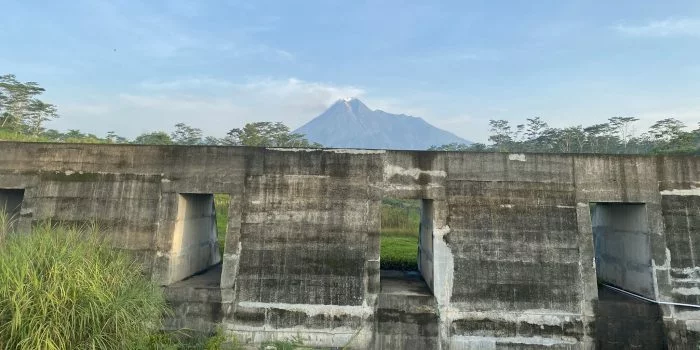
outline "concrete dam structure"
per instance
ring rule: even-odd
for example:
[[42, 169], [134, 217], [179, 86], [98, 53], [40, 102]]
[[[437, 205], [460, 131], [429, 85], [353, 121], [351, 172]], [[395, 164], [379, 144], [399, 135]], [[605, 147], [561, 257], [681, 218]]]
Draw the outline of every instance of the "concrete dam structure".
[[[208, 332], [218, 327], [247, 343], [296, 338], [308, 346], [366, 349], [485, 349], [696, 348], [700, 342], [700, 191], [700, 157], [523, 154], [331, 149], [282, 149], [237, 147], [98, 145], [0, 142], [0, 208], [20, 218], [15, 225], [21, 231], [45, 220], [69, 223], [97, 222], [114, 246], [137, 255], [151, 280], [163, 286], [174, 312], [164, 323], [170, 329], [190, 328]], [[418, 273], [406, 274], [380, 270], [381, 203], [384, 198], [421, 200]], [[224, 252], [218, 250], [214, 203], [215, 194], [227, 194], [230, 201]]]

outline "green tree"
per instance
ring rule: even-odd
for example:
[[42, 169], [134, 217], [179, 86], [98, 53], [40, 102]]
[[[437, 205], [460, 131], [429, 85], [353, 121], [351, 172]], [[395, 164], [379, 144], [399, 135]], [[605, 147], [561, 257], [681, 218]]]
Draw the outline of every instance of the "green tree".
[[134, 139], [133, 144], [158, 145], [167, 145], [174, 144], [169, 134], [161, 131], [156, 132], [146, 133], [140, 135]]
[[69, 143], [104, 143], [108, 141], [99, 137], [93, 134], [87, 133], [83, 133], [77, 129], [71, 129], [65, 133], [60, 135], [61, 141]]
[[208, 136], [204, 138], [202, 142], [203, 145], [222, 145], [226, 142], [224, 140], [213, 136]]
[[36, 98], [45, 91], [35, 82], [26, 82], [24, 83], [17, 81], [16, 76], [11, 74], [0, 76], [0, 128], [5, 128], [21, 133], [28, 132], [33, 135], [37, 135], [41, 130], [43, 122], [59, 117], [55, 106], [44, 102]]
[[489, 122], [491, 134], [489, 137], [489, 141], [493, 143], [495, 150], [502, 152], [510, 151], [513, 141], [513, 135], [511, 127], [508, 120], [490, 120]]
[[77, 129], [70, 129], [69, 131], [64, 134], [64, 138], [72, 138], [76, 139], [83, 138], [84, 136], [84, 134]]
[[50, 141], [62, 141], [63, 137], [63, 134], [57, 130], [53, 129], [50, 129], [43, 132], [42, 135]]
[[242, 128], [235, 128], [229, 131], [226, 138], [224, 140], [224, 144], [230, 145], [241, 146], [272, 147], [322, 147], [322, 145], [308, 141], [303, 134], [296, 133], [292, 133], [288, 127], [282, 123], [278, 122], [257, 122], [253, 123], [248, 123]]
[[183, 123], [179, 123], [175, 125], [175, 131], [170, 135], [173, 143], [183, 145], [196, 145], [202, 143], [202, 131], [198, 128], [194, 128]]
[[601, 124], [595, 124], [591, 126], [584, 128], [583, 130], [586, 136], [586, 151], [593, 153], [609, 153], [608, 144], [610, 143], [609, 138], [613, 131], [612, 127], [607, 123], [603, 123]]
[[43, 102], [43, 101], [34, 99], [30, 103], [27, 109], [27, 113], [25, 117], [25, 125], [29, 134], [33, 136], [38, 136], [43, 130], [43, 123], [54, 119], [58, 117], [57, 109], [54, 105]]
[[581, 125], [562, 129], [560, 133], [559, 144], [561, 148], [561, 153], [582, 153], [584, 148], [585, 142], [585, 134]]
[[464, 151], [493, 150], [505, 152], [521, 152], [582, 153], [606, 153], [645, 154], [653, 153], [672, 154], [700, 154], [700, 124], [696, 130], [688, 131], [685, 125], [678, 120], [671, 118], [664, 119], [657, 122], [645, 134], [634, 136], [633, 123], [639, 119], [631, 117], [615, 117], [609, 119], [607, 123], [596, 124], [586, 127], [580, 125], [563, 128], [551, 128], [539, 118], [528, 118], [526, 125], [518, 125], [514, 133], [508, 120], [493, 120], [489, 121], [491, 134], [489, 138], [493, 146], [474, 144], [469, 146], [457, 144], [448, 144], [440, 146], [432, 146], [429, 150]]
[[666, 118], [658, 121], [650, 127], [649, 132], [655, 142], [663, 143], [667, 143], [678, 137], [683, 134], [686, 127], [684, 123], [676, 119], [672, 118]]
[[542, 147], [544, 142], [542, 139], [543, 134], [548, 128], [548, 124], [543, 121], [538, 117], [533, 118], [526, 118], [525, 134], [525, 140], [524, 151], [541, 152], [543, 151]]
[[632, 124], [640, 119], [631, 117], [614, 117], [609, 119], [609, 123], [618, 135], [619, 143], [622, 148], [622, 153], [626, 153], [628, 143], [633, 133]]
[[685, 131], [686, 125], [682, 122], [673, 118], [667, 118], [658, 121], [649, 128], [649, 133], [654, 143], [653, 153], [691, 153], [697, 149], [696, 131], [691, 132]]
[[128, 143], [128, 139], [124, 137], [118, 135], [113, 131], [109, 131], [106, 136], [105, 140], [109, 143], [117, 143], [119, 144]]
[[481, 143], [463, 144], [465, 143], [452, 143], [439, 146], [432, 146], [427, 150], [432, 151], [465, 151], [472, 152], [485, 151], [489, 149], [485, 144]]
[[542, 135], [543, 131], [547, 129], [548, 125], [546, 122], [542, 121], [540, 117], [533, 118], [526, 118], [527, 124], [526, 122], [525, 136], [528, 141], [538, 139]]

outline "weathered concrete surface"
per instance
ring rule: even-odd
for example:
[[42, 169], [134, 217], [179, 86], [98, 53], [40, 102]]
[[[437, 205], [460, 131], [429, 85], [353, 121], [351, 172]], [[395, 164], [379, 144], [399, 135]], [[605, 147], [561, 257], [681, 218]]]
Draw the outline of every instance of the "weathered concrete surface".
[[433, 201], [425, 199], [421, 201], [421, 214], [419, 234], [418, 255], [418, 268], [424, 281], [426, 282], [428, 287], [432, 290], [434, 284], [433, 269], [434, 271], [433, 252], [433, 231], [434, 210]]
[[[19, 225], [25, 227], [45, 219], [73, 222], [97, 221], [117, 247], [131, 251], [142, 259], [152, 280], [165, 286], [177, 312], [167, 326], [209, 330], [218, 325], [248, 342], [301, 337], [308, 345], [391, 348], [414, 343], [441, 349], [513, 349], [532, 348], [581, 349], [595, 347], [598, 298], [593, 231], [589, 203], [644, 203], [649, 249], [652, 299], [669, 302], [700, 303], [700, 189], [700, 159], [696, 157], [654, 157], [350, 150], [267, 149], [236, 147], [206, 147], [38, 144], [0, 142], [0, 189], [24, 189]], [[423, 217], [421, 268], [433, 296], [409, 297], [382, 294], [379, 267], [380, 204], [382, 198], [424, 199], [432, 205], [432, 218]], [[230, 194], [229, 222], [220, 276], [216, 269], [188, 279], [184, 277], [218, 262], [208, 227], [184, 241], [179, 233], [183, 194], [206, 196], [215, 193]], [[668, 346], [676, 348], [695, 347], [700, 337], [700, 312], [688, 307], [662, 306], [661, 310]], [[202, 211], [202, 221], [211, 222]]]
[[436, 301], [427, 285], [416, 272], [408, 273], [394, 271], [381, 271], [381, 287], [375, 313], [375, 335], [372, 348], [377, 349], [434, 349], [440, 347], [440, 333], [439, 329], [440, 319]]
[[[596, 319], [595, 323], [596, 335], [596, 348], [613, 350], [622, 349], [668, 349], [667, 336], [665, 332], [661, 308], [656, 304], [642, 300], [628, 297], [620, 293], [602, 286], [599, 289], [599, 299], [596, 306]], [[678, 349], [693, 348], [682, 346]]]
[[6, 225], [12, 230], [14, 230], [20, 215], [21, 207], [24, 195], [24, 190], [20, 189], [0, 189], [0, 214], [6, 222]]
[[174, 330], [189, 329], [207, 332], [214, 332], [219, 325], [222, 316], [220, 283], [222, 270], [222, 266], [219, 264], [200, 274], [194, 275], [182, 281], [176, 282], [168, 286], [165, 290], [166, 297], [173, 311], [174, 316], [165, 318], [164, 328]]
[[596, 249], [596, 265], [598, 280], [653, 299], [655, 297], [651, 264], [650, 238], [647, 226], [646, 207], [642, 204], [596, 203], [592, 209], [592, 222], [594, 238], [594, 245]]
[[219, 263], [221, 259], [219, 254], [217, 240], [216, 215], [214, 205], [214, 194], [180, 194], [178, 200], [178, 211], [175, 221], [175, 226], [173, 234], [173, 243], [170, 260], [170, 276], [167, 282], [171, 283], [182, 280]]

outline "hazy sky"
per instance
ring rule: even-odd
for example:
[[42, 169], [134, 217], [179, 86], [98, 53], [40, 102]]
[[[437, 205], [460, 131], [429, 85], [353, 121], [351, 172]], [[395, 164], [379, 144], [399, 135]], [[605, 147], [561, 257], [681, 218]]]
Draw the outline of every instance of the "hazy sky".
[[371, 108], [417, 116], [470, 140], [486, 142], [489, 119], [507, 119], [517, 123], [538, 115], [555, 126], [595, 123], [614, 116], [637, 116], [640, 130], [659, 118], [674, 117], [693, 125], [700, 120], [700, 1], [529, 1], [332, 1], [328, 0], [268, 1], [69, 1], [1, 0], [4, 14], [0, 26], [0, 74], [13, 73], [22, 81], [37, 81], [47, 89], [44, 100], [58, 105], [61, 118], [49, 126], [61, 129], [77, 128], [102, 135], [111, 130], [128, 137], [159, 129], [171, 130], [175, 123], [184, 122], [217, 136], [248, 121], [282, 121], [294, 128], [311, 119], [340, 97], [359, 97]]

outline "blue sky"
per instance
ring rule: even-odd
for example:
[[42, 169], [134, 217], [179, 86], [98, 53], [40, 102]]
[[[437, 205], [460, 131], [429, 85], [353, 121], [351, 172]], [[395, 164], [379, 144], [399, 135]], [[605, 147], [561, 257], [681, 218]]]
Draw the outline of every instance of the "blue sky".
[[488, 119], [507, 119], [516, 124], [537, 115], [555, 126], [591, 124], [616, 116], [640, 117], [639, 131], [661, 118], [674, 117], [693, 125], [700, 121], [700, 1], [679, 1], [378, 1], [82, 1], [4, 0], [0, 32], [0, 74], [13, 73], [22, 81], [37, 81], [47, 89], [44, 99], [58, 105], [61, 118], [49, 126], [61, 129], [77, 128], [102, 135], [111, 130], [129, 137], [153, 130], [170, 130], [175, 123], [184, 122], [203, 129], [206, 133], [222, 137], [227, 130], [251, 121], [282, 121], [294, 128], [313, 118], [338, 98], [359, 97], [371, 108], [417, 116], [470, 140], [485, 142], [488, 136]]

